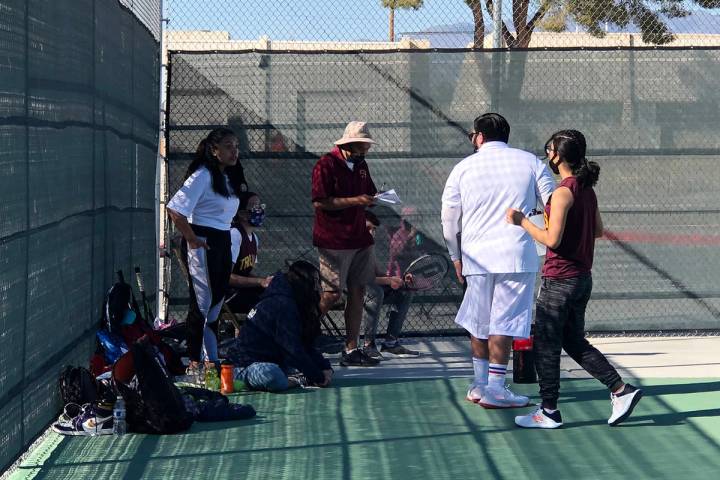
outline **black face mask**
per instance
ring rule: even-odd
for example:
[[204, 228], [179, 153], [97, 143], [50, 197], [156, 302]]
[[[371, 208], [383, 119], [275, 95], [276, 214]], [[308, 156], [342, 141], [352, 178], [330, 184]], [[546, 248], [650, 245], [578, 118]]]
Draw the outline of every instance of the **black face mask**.
[[551, 170], [555, 175], [559, 175], [559, 165], [561, 162], [561, 160], [558, 160], [555, 164], [552, 159], [548, 159], [548, 165]]
[[349, 163], [357, 163], [361, 162], [365, 160], [365, 155], [357, 154], [352, 154], [347, 157], [346, 161]]

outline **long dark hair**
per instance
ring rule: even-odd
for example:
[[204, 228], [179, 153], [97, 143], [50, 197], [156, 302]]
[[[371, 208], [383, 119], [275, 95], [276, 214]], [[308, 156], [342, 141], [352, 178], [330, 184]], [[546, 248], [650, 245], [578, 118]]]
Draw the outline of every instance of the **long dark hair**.
[[288, 267], [287, 278], [293, 293], [293, 297], [300, 312], [302, 323], [302, 340], [305, 345], [310, 344], [321, 334], [320, 323], [320, 297], [319, 282], [320, 274], [317, 268], [307, 261], [300, 260], [294, 262]]
[[583, 188], [595, 185], [599, 179], [600, 167], [596, 162], [587, 160], [586, 155], [586, 140], [584, 136], [580, 131], [574, 130], [562, 130], [553, 134], [546, 145], [552, 147], [560, 158], [570, 167], [572, 173]]
[[225, 180], [225, 176], [219, 167], [219, 161], [212, 153], [212, 149], [217, 147], [226, 137], [231, 136], [238, 138], [235, 133], [229, 128], [221, 127], [211, 131], [198, 145], [194, 159], [189, 166], [185, 176], [185, 180], [189, 177], [198, 169], [204, 165], [209, 171], [212, 179], [212, 189], [219, 195], [228, 198], [232, 195], [237, 196], [248, 188], [243, 169], [239, 159], [235, 166], [229, 166], [225, 168], [224, 172], [227, 176], [233, 192], [228, 191], [227, 184]]

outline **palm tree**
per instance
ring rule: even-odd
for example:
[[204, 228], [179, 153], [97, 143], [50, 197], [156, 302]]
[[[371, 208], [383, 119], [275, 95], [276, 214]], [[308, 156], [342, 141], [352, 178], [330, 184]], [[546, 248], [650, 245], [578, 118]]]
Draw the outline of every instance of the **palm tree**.
[[395, 39], [394, 25], [395, 23], [394, 18], [396, 9], [411, 9], [416, 10], [422, 7], [423, 3], [423, 0], [381, 0], [382, 7], [389, 9], [389, 41], [394, 43]]

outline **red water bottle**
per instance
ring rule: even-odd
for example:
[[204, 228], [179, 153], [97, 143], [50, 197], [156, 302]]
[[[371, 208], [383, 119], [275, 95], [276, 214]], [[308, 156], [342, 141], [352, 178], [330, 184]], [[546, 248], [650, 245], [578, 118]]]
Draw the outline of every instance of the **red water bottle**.
[[537, 383], [537, 377], [534, 363], [533, 336], [531, 331], [530, 337], [526, 339], [517, 339], [513, 341], [513, 382], [518, 384], [527, 383]]
[[233, 365], [231, 364], [223, 363], [221, 366], [221, 373], [220, 377], [221, 383], [221, 393], [224, 394], [233, 393], [234, 391]]

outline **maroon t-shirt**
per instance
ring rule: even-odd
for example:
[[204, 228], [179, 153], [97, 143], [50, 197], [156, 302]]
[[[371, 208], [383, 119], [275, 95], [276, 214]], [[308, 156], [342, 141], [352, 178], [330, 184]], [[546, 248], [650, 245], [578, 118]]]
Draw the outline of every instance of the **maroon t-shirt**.
[[[555, 250], [548, 247], [546, 259], [543, 269], [543, 276], [560, 279], [581, 276], [590, 273], [593, 264], [596, 224], [597, 197], [592, 187], [582, 188], [575, 177], [568, 177], [561, 181], [559, 187], [566, 187], [571, 191], [574, 201], [568, 212], [564, 232], [560, 245]], [[546, 218], [550, 218], [552, 196], [545, 207]]]
[[[341, 155], [339, 148], [335, 147], [332, 151], [320, 158], [313, 169], [312, 178], [312, 201], [333, 197], [338, 198], [358, 196], [362, 194], [374, 195], [378, 192], [370, 175], [366, 161], [356, 162], [352, 171]], [[313, 245], [321, 248], [334, 249], [353, 249], [364, 248], [373, 244], [373, 239], [365, 226], [365, 206], [357, 206], [338, 210], [323, 210], [316, 207], [313, 231]]]

